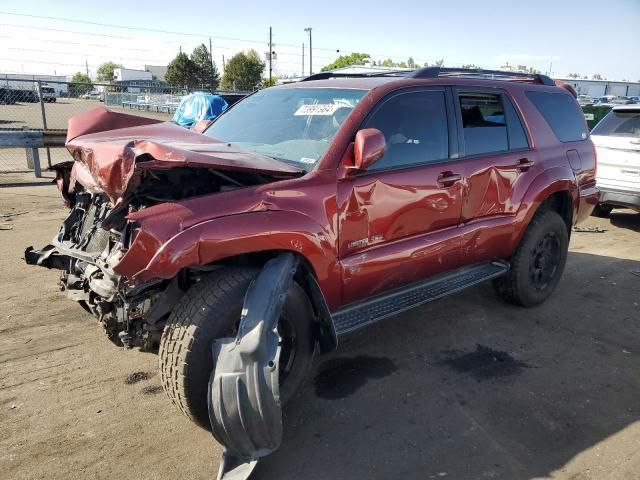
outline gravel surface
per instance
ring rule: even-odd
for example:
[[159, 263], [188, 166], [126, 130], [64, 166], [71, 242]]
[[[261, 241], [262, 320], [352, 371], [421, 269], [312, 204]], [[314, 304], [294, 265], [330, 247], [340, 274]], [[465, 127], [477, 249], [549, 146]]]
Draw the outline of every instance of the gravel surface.
[[[609, 219], [591, 218], [585, 225], [602, 227], [607, 232], [573, 232], [567, 268], [556, 294], [543, 306], [529, 310], [508, 306], [496, 300], [487, 284], [407, 313], [342, 339], [338, 352], [319, 359], [306, 387], [286, 411], [283, 447], [258, 465], [254, 479], [534, 479], [637, 479], [640, 466], [640, 214], [619, 210]], [[92, 318], [59, 291], [56, 272], [25, 265], [22, 256], [26, 246], [40, 247], [51, 240], [66, 212], [50, 179], [38, 181], [29, 176], [0, 174], [0, 227], [0, 275], [0, 470], [4, 479], [88, 479], [135, 478], [214, 479], [221, 450], [210, 434], [194, 426], [173, 408], [160, 388], [156, 355], [114, 348]]]

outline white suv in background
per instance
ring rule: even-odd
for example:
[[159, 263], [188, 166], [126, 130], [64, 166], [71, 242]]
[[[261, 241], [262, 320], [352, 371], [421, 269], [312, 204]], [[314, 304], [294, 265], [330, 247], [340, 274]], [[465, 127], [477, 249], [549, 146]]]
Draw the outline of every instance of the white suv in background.
[[594, 128], [591, 133], [591, 138], [595, 146], [597, 154], [597, 186], [601, 192], [600, 202], [594, 211], [594, 215], [607, 216], [613, 208], [630, 208], [640, 212], [640, 105], [621, 105], [613, 108]]

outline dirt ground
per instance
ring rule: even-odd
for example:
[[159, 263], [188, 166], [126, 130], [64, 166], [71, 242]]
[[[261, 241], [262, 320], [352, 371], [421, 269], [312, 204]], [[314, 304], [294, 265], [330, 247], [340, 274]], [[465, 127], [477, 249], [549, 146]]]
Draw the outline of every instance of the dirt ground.
[[[507, 306], [495, 300], [487, 284], [420, 308], [342, 339], [338, 352], [318, 360], [308, 384], [285, 412], [285, 437], [280, 450], [260, 462], [253, 479], [574, 479], [640, 479], [640, 214], [619, 210], [609, 219], [591, 218], [585, 225], [603, 227], [606, 233], [573, 233], [567, 267], [558, 291], [546, 305], [530, 310]], [[57, 289], [57, 272], [24, 265], [23, 248], [47, 243], [66, 213], [53, 186], [16, 175], [0, 175], [0, 471], [5, 479], [160, 479], [214, 479], [221, 450], [209, 434], [192, 425], [172, 407], [160, 388], [156, 355], [112, 347], [96, 323]]]

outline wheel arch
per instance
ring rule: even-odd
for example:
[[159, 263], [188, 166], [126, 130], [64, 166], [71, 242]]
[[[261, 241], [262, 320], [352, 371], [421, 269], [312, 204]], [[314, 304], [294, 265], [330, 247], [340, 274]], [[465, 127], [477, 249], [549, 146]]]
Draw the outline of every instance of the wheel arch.
[[535, 216], [541, 212], [552, 210], [558, 213], [564, 220], [569, 237], [576, 218], [578, 205], [578, 190], [573, 173], [564, 168], [553, 168], [536, 177], [529, 188], [522, 203], [523, 207], [519, 213], [523, 227], [519, 231], [515, 243], [516, 247], [522, 239], [526, 230]]
[[[256, 252], [249, 252], [222, 258], [205, 266], [205, 269], [211, 268], [235, 266], [249, 266], [261, 268], [270, 260], [285, 252], [292, 252], [298, 259], [298, 267], [294, 279], [304, 291], [309, 301], [313, 315], [312, 320], [314, 324], [313, 332], [321, 353], [329, 353], [337, 348], [337, 337], [331, 314], [326, 300], [318, 281], [316, 273], [312, 264], [302, 253], [290, 250], [275, 249]], [[200, 268], [188, 267], [184, 270], [203, 270]]]
[[271, 259], [285, 252], [293, 252], [299, 260], [295, 279], [305, 292], [313, 309], [314, 333], [322, 353], [334, 350], [337, 342], [329, 307], [340, 291], [340, 271], [335, 252], [335, 243], [329, 239], [329, 234], [307, 216], [296, 212], [267, 211], [249, 213], [220, 218], [201, 223], [174, 236], [157, 251], [145, 269], [136, 275], [138, 280], [157, 278], [172, 278], [190, 271], [204, 271], [226, 266], [250, 266], [261, 268]]

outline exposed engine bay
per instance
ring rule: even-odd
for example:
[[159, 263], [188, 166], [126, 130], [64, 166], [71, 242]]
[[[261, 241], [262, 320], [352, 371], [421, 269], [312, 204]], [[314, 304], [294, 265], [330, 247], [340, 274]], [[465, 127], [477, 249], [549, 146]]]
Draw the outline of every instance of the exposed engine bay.
[[131, 194], [119, 199], [115, 206], [105, 193], [91, 193], [78, 182], [69, 187], [73, 162], [56, 165], [57, 180], [70, 212], [51, 244], [38, 251], [30, 247], [24, 252], [27, 263], [62, 270], [60, 285], [69, 298], [76, 301], [99, 320], [111, 341], [117, 345], [127, 347], [138, 347], [146, 351], [156, 351], [167, 316], [185, 290], [207, 272], [206, 268], [184, 271], [177, 277], [170, 280], [157, 280], [138, 285], [132, 285], [115, 272], [113, 268], [127, 251], [138, 232], [137, 224], [127, 219], [130, 214], [158, 204], [232, 190], [273, 181], [272, 176], [250, 172], [222, 172], [215, 169], [184, 167], [141, 171], [139, 184]]

